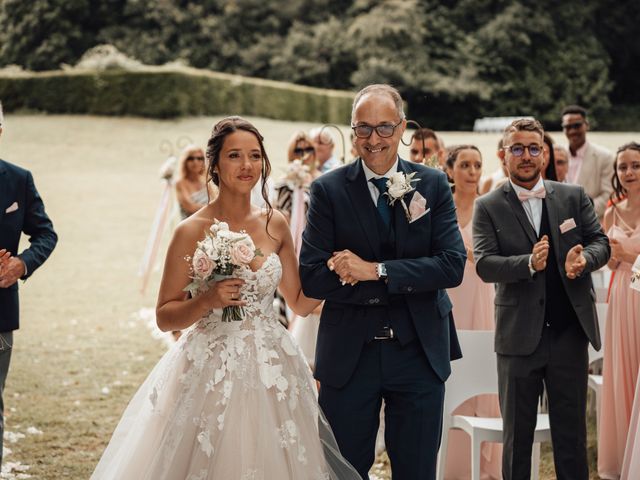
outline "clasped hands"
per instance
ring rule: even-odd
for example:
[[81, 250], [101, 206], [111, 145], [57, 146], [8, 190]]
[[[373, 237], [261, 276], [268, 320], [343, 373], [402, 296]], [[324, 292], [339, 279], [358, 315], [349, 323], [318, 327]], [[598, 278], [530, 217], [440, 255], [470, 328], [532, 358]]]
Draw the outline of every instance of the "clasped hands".
[[[567, 254], [565, 261], [565, 268], [566, 276], [570, 279], [574, 279], [580, 276], [586, 266], [586, 259], [583, 254], [584, 247], [579, 243], [571, 248]], [[547, 263], [549, 251], [549, 239], [547, 235], [543, 235], [541, 239], [533, 246], [531, 264], [535, 271], [541, 271], [545, 269]]]
[[329, 270], [334, 271], [339, 277], [342, 285], [351, 284], [349, 285], [354, 286], [360, 281], [378, 280], [378, 277], [375, 262], [368, 262], [363, 260], [352, 252], [348, 250], [342, 250], [344, 251], [334, 252], [332, 256], [327, 262]]
[[0, 288], [7, 288], [14, 284], [20, 278], [25, 274], [25, 266], [21, 259], [17, 257], [12, 257], [11, 252], [4, 249], [0, 249]]

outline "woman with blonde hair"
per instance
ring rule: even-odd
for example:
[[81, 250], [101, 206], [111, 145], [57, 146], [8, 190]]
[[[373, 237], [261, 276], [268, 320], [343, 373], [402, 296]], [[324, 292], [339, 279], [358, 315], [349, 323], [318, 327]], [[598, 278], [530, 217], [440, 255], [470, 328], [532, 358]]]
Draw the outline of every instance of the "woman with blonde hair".
[[178, 167], [178, 179], [175, 185], [177, 198], [180, 211], [181, 219], [185, 219], [213, 200], [214, 192], [207, 189], [205, 160], [204, 151], [195, 145], [189, 145], [183, 149], [180, 157]]
[[[312, 180], [321, 174], [317, 167], [316, 152], [310, 137], [304, 131], [297, 131], [290, 139], [287, 150], [288, 170], [284, 178], [276, 185], [277, 199], [275, 203], [275, 208], [282, 212], [288, 220], [294, 243], [294, 250], [299, 254], [302, 233], [306, 224], [306, 214], [309, 202], [309, 187]], [[292, 314], [286, 307], [284, 300], [280, 299], [280, 316], [282, 322], [289, 325], [289, 329], [304, 353], [307, 361], [313, 369], [315, 358], [315, 345], [318, 331], [320, 307], [306, 317], [299, 317]]]

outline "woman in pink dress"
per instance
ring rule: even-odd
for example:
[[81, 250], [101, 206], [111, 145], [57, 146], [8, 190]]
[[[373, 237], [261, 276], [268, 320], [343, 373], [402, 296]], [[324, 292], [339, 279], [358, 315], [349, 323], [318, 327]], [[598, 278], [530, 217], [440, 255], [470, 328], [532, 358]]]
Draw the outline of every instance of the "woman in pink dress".
[[606, 324], [603, 367], [603, 383], [598, 446], [598, 472], [601, 478], [610, 479], [620, 478], [632, 411], [640, 361], [640, 292], [630, 289], [631, 267], [640, 252], [640, 144], [634, 142], [621, 146], [617, 153], [612, 182], [617, 200], [604, 214], [604, 227], [611, 242], [611, 258], [608, 265], [615, 273], [610, 292]]
[[[453, 312], [456, 328], [462, 330], [495, 330], [494, 301], [495, 294], [494, 285], [485, 283], [477, 275], [473, 258], [472, 221], [474, 202], [478, 195], [478, 189], [482, 171], [482, 157], [478, 148], [469, 144], [451, 148], [446, 163], [447, 172], [454, 182], [453, 198], [456, 206], [458, 223], [467, 252], [468, 259], [465, 268], [463, 280], [461, 285], [448, 291], [453, 307]], [[471, 446], [469, 436], [464, 432], [453, 430], [449, 433], [445, 479], [465, 479], [471, 477]], [[499, 417], [500, 413], [497, 395], [480, 395], [465, 402], [455, 410], [453, 414]], [[481, 478], [501, 479], [501, 467], [502, 445], [493, 443], [484, 443], [481, 453]]]

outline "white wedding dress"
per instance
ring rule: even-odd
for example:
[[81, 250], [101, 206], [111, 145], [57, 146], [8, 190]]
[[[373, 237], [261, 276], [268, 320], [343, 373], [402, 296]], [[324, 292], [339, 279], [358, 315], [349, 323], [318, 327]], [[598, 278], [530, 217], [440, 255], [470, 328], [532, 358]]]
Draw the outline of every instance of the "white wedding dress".
[[191, 326], [162, 358], [130, 402], [91, 478], [127, 480], [327, 480], [360, 479], [357, 473], [340, 454], [331, 430], [318, 405], [315, 382], [302, 353], [287, 331], [278, 321], [273, 306], [274, 292], [280, 281], [282, 269], [278, 255], [272, 252], [255, 273], [246, 267], [236, 271], [245, 282], [241, 291], [246, 304], [243, 321], [221, 322], [222, 309], [215, 309]]

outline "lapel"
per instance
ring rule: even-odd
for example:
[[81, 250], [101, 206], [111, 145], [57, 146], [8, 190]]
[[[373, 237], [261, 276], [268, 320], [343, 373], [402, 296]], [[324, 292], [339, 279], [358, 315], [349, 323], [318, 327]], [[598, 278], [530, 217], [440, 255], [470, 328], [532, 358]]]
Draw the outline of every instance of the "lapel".
[[[395, 235], [396, 257], [401, 258], [404, 248], [407, 237], [408, 239], [409, 222], [406, 217], [406, 214], [403, 207], [400, 203], [402, 201], [406, 202], [407, 208], [415, 190], [405, 195], [402, 199], [397, 200], [394, 204], [395, 222]], [[412, 173], [409, 163], [399, 158], [398, 165], [398, 171], [402, 172], [406, 175]]]
[[544, 185], [546, 192], [546, 196], [544, 201], [547, 211], [549, 226], [549, 230], [553, 247], [557, 258], [560, 258], [559, 253], [559, 224], [560, 226], [558, 212], [560, 206], [557, 200], [554, 189], [551, 183], [544, 181]]
[[502, 189], [508, 203], [512, 211], [531, 242], [532, 247], [537, 242], [536, 233], [527, 216], [522, 205], [509, 181], [506, 181], [503, 186]]
[[588, 184], [592, 181], [594, 172], [593, 172], [591, 167], [597, 164], [596, 160], [591, 157], [594, 156], [594, 151], [590, 143], [587, 143], [582, 164], [579, 171], [577, 180], [576, 184], [583, 185]]
[[352, 204], [352, 208], [358, 213], [357, 218], [362, 228], [363, 232], [375, 254], [377, 259], [381, 259], [380, 240], [376, 218], [376, 209], [363, 207], [367, 205], [370, 207], [374, 205], [361, 164], [362, 160], [359, 157], [358, 160], [349, 164], [346, 175], [347, 183], [347, 193]]
[[5, 214], [5, 209], [9, 206], [7, 204], [9, 200], [8, 196], [9, 192], [9, 182], [8, 173], [4, 161], [0, 160], [0, 224]]

